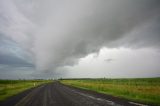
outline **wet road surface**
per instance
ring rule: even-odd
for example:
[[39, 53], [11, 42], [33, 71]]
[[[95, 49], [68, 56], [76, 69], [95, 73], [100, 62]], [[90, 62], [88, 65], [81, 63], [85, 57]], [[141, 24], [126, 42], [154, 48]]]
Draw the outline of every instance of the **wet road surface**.
[[[58, 82], [53, 82], [55, 83], [46, 84], [33, 89], [30, 91], [25, 92], [22, 97], [22, 94], [20, 94], [16, 96], [11, 98], [11, 100], [5, 101], [6, 102], [0, 104], [2, 106], [148, 106], [146, 105], [145, 105], [129, 101], [115, 97], [98, 93], [94, 92], [95, 91], [83, 90], [81, 89], [68, 86], [66, 86]], [[21, 96], [21, 97], [18, 97], [19, 96]]]

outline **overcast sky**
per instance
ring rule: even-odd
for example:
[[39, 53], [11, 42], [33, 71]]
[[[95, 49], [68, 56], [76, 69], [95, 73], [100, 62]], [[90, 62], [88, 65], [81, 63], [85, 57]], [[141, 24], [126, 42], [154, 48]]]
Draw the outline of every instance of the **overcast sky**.
[[160, 77], [160, 4], [160, 0], [0, 0], [0, 79], [39, 78], [50, 78], [69, 77], [73, 78], [84, 77], [98, 77], [119, 78], [126, 77], [124, 78], [137, 77]]

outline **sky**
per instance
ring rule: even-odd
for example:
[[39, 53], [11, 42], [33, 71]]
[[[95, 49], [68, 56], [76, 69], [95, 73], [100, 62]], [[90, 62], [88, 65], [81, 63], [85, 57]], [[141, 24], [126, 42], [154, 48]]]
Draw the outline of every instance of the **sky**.
[[57, 78], [123, 78], [152, 77], [160, 77], [160, 1], [158, 0], [0, 0], [0, 79], [16, 79]]

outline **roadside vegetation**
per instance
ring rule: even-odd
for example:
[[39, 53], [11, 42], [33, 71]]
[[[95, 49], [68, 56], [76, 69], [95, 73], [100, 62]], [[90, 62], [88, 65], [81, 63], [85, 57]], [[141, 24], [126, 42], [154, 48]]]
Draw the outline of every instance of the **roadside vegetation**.
[[91, 90], [102, 93], [111, 95], [116, 96], [130, 100], [139, 102], [149, 104], [156, 105], [160, 105], [160, 78], [139, 78], [137, 79], [69, 79], [61, 80], [61, 83], [68, 85], [70, 85], [76, 87], [82, 88], [84, 89]]
[[43, 84], [51, 82], [53, 80], [0, 80], [0, 101], [2, 101], [6, 99], [11, 96], [15, 95], [21, 92], [30, 88], [32, 88], [40, 85]]

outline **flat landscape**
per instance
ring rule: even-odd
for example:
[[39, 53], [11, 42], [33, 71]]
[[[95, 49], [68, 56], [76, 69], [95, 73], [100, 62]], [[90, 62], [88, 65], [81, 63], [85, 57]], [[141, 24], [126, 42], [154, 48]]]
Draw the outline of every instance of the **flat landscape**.
[[43, 85], [37, 88], [32, 90], [31, 92], [27, 94], [23, 97], [18, 100], [17, 103], [11, 102], [16, 100], [13, 99], [17, 99], [18, 95], [12, 98], [13, 100], [6, 101], [0, 105], [4, 106], [42, 106], [119, 106], [124, 105], [131, 106], [135, 106], [134, 104], [130, 104], [129, 101], [127, 101], [123, 99], [119, 99], [115, 97], [102, 95], [97, 93], [92, 92], [78, 89], [66, 86], [63, 85], [58, 82], [54, 82], [54, 83]]
[[15, 95], [28, 89], [33, 88], [40, 85], [51, 82], [50, 80], [0, 80], [0, 101], [6, 100], [8, 97]]
[[[159, 93], [160, 85], [160, 81], [159, 83], [160, 78], [151, 78], [147, 79], [68, 79], [56, 81], [50, 82], [52, 81], [41, 81], [41, 85], [38, 86], [31, 89], [26, 90], [22, 92], [17, 92], [17, 95], [12, 96], [7, 98], [0, 102], [0, 106], [156, 106], [160, 105], [159, 100], [160, 100]], [[16, 91], [18, 89], [13, 89], [12, 92]], [[2, 95], [2, 93], [0, 97], [4, 97]], [[28, 83], [30, 82], [31, 83], [33, 81], [29, 81]]]
[[61, 82], [65, 84], [77, 87], [84, 89], [91, 90], [101, 93], [108, 94], [116, 96], [130, 100], [131, 100], [148, 104], [160, 105], [160, 78], [140, 78], [138, 79], [76, 79], [70, 80], [72, 79], [66, 80], [62, 80]]

